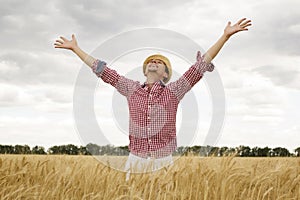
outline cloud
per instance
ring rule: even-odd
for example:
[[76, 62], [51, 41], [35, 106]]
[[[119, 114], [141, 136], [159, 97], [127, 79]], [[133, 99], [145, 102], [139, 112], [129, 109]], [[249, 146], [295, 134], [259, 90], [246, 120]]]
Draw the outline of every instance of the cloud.
[[[42, 145], [47, 148], [54, 145], [71, 143], [76, 144], [80, 144], [79, 139], [76, 133], [75, 133], [72, 120], [71, 120], [65, 116], [55, 116], [55, 118], [48, 116], [41, 116], [37, 114], [30, 116], [28, 111], [26, 116], [0, 116], [0, 129], [1, 133], [7, 133], [5, 134], [1, 134], [0, 137], [1, 144], [27, 144], [31, 146]], [[18, 128], [15, 128], [16, 124], [18, 124]]]
[[0, 55], [0, 82], [13, 84], [17, 85], [21, 85], [25, 84], [27, 85], [40, 84], [49, 84], [60, 85], [69, 84], [73, 83], [76, 77], [80, 64], [75, 62], [73, 58], [72, 58], [63, 54], [54, 54], [39, 52], [30, 52], [19, 50], [12, 51], [8, 51]]
[[300, 6], [300, 2], [295, 0], [287, 1], [278, 1], [276, 2], [268, 0], [264, 0], [256, 4], [253, 8], [253, 13], [251, 17], [253, 22], [253, 27], [251, 27], [251, 32], [249, 31], [248, 35], [249, 39], [246, 45], [249, 49], [255, 50], [256, 48], [256, 53], [264, 54], [267, 53], [271, 53], [279, 55], [299, 55], [300, 50], [299, 46], [300, 40], [298, 32], [299, 21], [295, 19], [299, 19], [300, 15], [298, 11], [298, 7]]
[[295, 63], [295, 65], [284, 65], [278, 66], [280, 65], [271, 65], [261, 66], [254, 69], [253, 71], [258, 73], [272, 81], [275, 85], [300, 90], [300, 82], [299, 84], [300, 73], [299, 66], [298, 68], [297, 63]]

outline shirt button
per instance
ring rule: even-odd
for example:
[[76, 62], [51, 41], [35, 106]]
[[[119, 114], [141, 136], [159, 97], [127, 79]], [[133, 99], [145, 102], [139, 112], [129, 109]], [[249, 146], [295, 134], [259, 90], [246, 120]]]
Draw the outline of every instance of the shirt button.
[[150, 116], [146, 117], [149, 119], [150, 119]]
[[149, 104], [148, 108], [150, 109], [151, 107]]
[[153, 140], [149, 139], [149, 143], [150, 142]]

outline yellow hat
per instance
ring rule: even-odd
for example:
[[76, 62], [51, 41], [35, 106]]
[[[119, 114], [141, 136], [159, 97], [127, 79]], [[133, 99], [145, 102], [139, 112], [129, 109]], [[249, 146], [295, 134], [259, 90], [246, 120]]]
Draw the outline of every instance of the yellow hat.
[[146, 59], [143, 64], [143, 72], [145, 73], [146, 66], [150, 60], [154, 59], [158, 59], [163, 61], [168, 69], [169, 72], [168, 77], [164, 82], [167, 83], [170, 79], [172, 75], [172, 69], [169, 59], [162, 55], [158, 54], [153, 54], [155, 55], [152, 55], [147, 58]]

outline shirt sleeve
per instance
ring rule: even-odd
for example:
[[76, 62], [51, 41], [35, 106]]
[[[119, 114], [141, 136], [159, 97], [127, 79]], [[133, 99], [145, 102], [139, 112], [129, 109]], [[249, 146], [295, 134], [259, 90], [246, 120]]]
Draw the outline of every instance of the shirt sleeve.
[[191, 66], [179, 79], [169, 84], [168, 86], [172, 93], [177, 97], [178, 101], [180, 101], [184, 96], [203, 76], [206, 71], [212, 72], [213, 71], [215, 67], [213, 63], [206, 63], [204, 59], [204, 54], [202, 57], [200, 51], [198, 51], [197, 54], [197, 59], [196, 63]]
[[140, 85], [139, 82], [135, 81], [132, 80], [120, 75], [114, 70], [109, 68], [105, 62], [98, 59], [97, 59], [93, 62], [92, 66], [92, 70], [96, 75], [96, 76], [100, 78], [105, 82], [111, 85], [116, 88], [119, 93], [128, 98], [137, 88]]

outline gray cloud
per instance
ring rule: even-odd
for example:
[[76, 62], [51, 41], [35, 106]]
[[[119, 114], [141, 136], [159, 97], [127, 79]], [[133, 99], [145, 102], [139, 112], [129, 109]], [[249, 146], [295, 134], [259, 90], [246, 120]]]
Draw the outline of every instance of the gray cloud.
[[253, 26], [249, 32], [247, 37], [249, 39], [245, 47], [256, 51], [255, 53], [263, 54], [267, 53], [271, 53], [279, 55], [299, 55], [300, 49], [299, 45], [300, 41], [300, 37], [299, 36], [300, 30], [295, 31], [295, 27], [299, 26], [300, 24], [299, 20], [300, 16], [298, 9], [300, 6], [300, 2], [295, 0], [287, 1], [273, 1], [265, 0], [258, 3], [253, 7], [253, 14], [251, 18], [253, 22]]
[[0, 82], [13, 84], [20, 85], [24, 84], [28, 85], [39, 84], [50, 84], [59, 85], [70, 84], [74, 81], [77, 70], [80, 65], [78, 65], [76, 69], [76, 63], [71, 59], [63, 55], [58, 55], [40, 52], [32, 52], [17, 50], [13, 51], [9, 51], [0, 55], [0, 61], [3, 67], [0, 70]]
[[271, 65], [267, 66], [261, 66], [254, 69], [253, 71], [258, 73], [270, 79], [274, 84], [274, 85], [286, 87], [300, 90], [300, 85], [299, 81], [300, 75], [300, 70], [295, 70], [297, 69], [293, 67], [295, 66], [282, 66], [274, 65]]
[[35, 0], [30, 0], [23, 3], [19, 1], [2, 1], [2, 5], [0, 9], [0, 25], [3, 31], [0, 32], [0, 43], [7, 49], [11, 49], [36, 50], [49, 51], [53, 45], [53, 38], [62, 35], [69, 36], [73, 33], [79, 35], [83, 38], [88, 38], [86, 44], [93, 44], [95, 39], [100, 40], [99, 38], [107, 38], [113, 33], [118, 33], [125, 30], [139, 26], [155, 26], [160, 23], [160, 16], [172, 8], [177, 6], [180, 1], [174, 2], [160, 2], [159, 4], [149, 1], [138, 1], [134, 0], [128, 1], [104, 1], [52, 1], [42, 2]]

